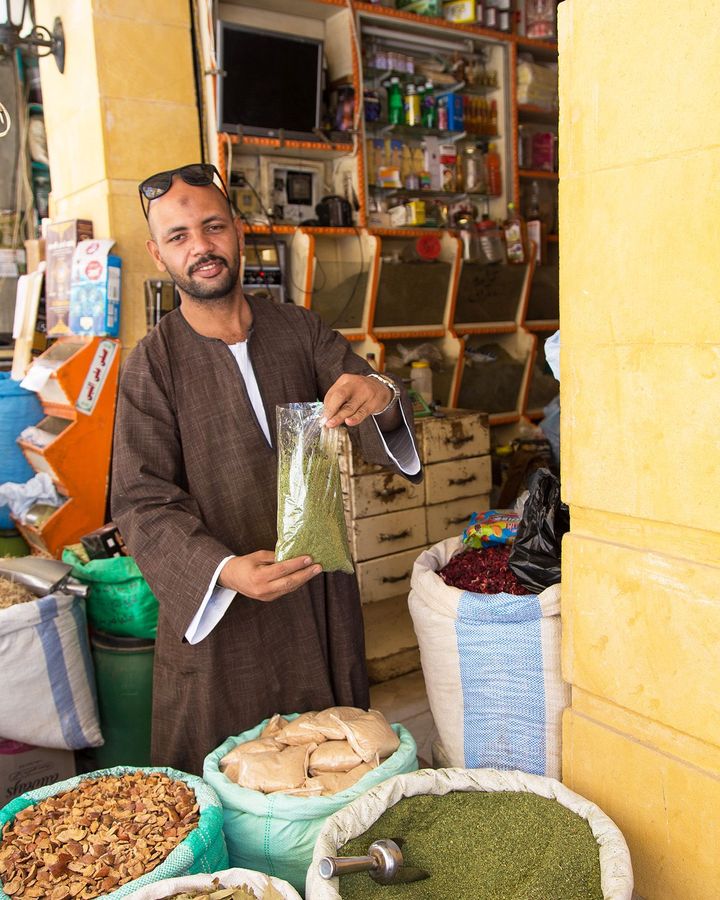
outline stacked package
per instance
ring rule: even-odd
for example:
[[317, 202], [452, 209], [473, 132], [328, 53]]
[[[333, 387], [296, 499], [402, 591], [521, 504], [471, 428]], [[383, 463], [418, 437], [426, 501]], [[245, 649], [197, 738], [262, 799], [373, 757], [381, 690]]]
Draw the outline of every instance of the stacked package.
[[550, 110], [556, 109], [558, 102], [558, 76], [556, 66], [538, 64], [528, 61], [519, 61], [517, 67], [517, 103], [534, 105]]

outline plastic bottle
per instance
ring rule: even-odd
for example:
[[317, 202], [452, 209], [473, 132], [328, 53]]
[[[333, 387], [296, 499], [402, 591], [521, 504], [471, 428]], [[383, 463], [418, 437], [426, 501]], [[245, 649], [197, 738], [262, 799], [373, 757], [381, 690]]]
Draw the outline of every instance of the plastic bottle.
[[502, 193], [502, 183], [501, 160], [494, 143], [491, 143], [485, 155], [485, 162], [487, 181], [487, 193], [491, 196], [500, 196]]
[[390, 123], [396, 125], [403, 124], [404, 120], [404, 107], [402, 91], [399, 80], [396, 76], [390, 79], [390, 84], [387, 89], [388, 107], [388, 119]]
[[423, 127], [431, 129], [437, 127], [437, 114], [436, 99], [434, 95], [434, 83], [429, 79], [425, 84], [423, 90], [421, 104], [421, 123]]
[[503, 261], [505, 256], [504, 244], [499, 230], [495, 221], [491, 220], [487, 214], [483, 214], [481, 222], [478, 225], [479, 241], [480, 247], [489, 263], [498, 263]]
[[463, 149], [462, 164], [464, 190], [469, 193], [486, 193], [486, 182], [484, 166], [481, 155], [475, 145], [469, 144]]
[[431, 403], [433, 399], [432, 392], [432, 372], [428, 360], [416, 360], [411, 363], [411, 386], [427, 403]]
[[404, 111], [405, 123], [409, 126], [416, 126], [420, 125], [420, 99], [415, 85], [410, 83], [406, 86], [404, 100]]
[[504, 234], [507, 251], [508, 264], [521, 264], [525, 262], [527, 258], [527, 253], [526, 249], [527, 245], [526, 228], [524, 219], [516, 209], [514, 203], [508, 203], [508, 215], [504, 225]]

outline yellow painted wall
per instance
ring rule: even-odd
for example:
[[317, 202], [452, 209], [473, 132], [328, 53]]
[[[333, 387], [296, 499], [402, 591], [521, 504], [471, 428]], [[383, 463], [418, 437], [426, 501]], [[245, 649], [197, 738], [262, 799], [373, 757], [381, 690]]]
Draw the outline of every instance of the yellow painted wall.
[[138, 198], [137, 183], [152, 173], [201, 159], [199, 126], [193, 76], [189, 12], [189, 3], [176, 0], [35, 0], [37, 22], [51, 26], [55, 16], [62, 17], [66, 43], [66, 71], [60, 75], [52, 57], [41, 61], [41, 77], [52, 182], [51, 213], [54, 218], [92, 218], [96, 236], [116, 238], [115, 250], [123, 259], [121, 335], [124, 346], [131, 346], [146, 332], [143, 280], [158, 274], [145, 251], [146, 228]]
[[573, 686], [573, 704], [564, 721], [564, 781], [602, 807], [625, 833], [632, 854], [638, 894], [650, 900], [707, 900], [720, 896], [720, 675], [720, 455], [718, 451], [720, 419], [720, 255], [716, 247], [720, 184], [720, 83], [717, 76], [720, 27], [716, 0], [624, 0], [618, 3], [565, 0], [560, 6], [560, 67], [561, 386], [564, 495], [571, 508], [571, 530], [563, 550], [564, 673]]

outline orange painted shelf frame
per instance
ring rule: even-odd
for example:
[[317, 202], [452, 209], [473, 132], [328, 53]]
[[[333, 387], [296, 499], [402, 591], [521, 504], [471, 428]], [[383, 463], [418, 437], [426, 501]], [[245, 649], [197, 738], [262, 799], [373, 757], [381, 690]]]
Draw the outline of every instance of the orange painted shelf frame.
[[119, 367], [120, 341], [99, 337], [69, 336], [60, 338], [32, 364], [50, 370], [49, 378], [38, 393], [46, 417], [35, 427], [46, 435], [42, 446], [31, 441], [18, 439], [18, 443], [30, 465], [38, 472], [46, 472], [52, 479], [61, 495], [68, 499], [40, 526], [16, 522], [17, 527], [35, 554], [59, 557], [64, 547], [103, 525], [105, 518]]

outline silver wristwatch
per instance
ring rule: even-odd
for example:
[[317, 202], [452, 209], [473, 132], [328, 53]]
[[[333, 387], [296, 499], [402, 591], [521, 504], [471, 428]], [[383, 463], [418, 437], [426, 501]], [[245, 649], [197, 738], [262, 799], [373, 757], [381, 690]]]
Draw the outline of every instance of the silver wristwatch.
[[373, 415], [381, 415], [390, 409], [400, 398], [400, 391], [395, 382], [391, 378], [375, 372], [369, 372], [366, 377], [371, 377], [376, 379], [385, 385], [392, 391], [393, 395], [386, 407]]

